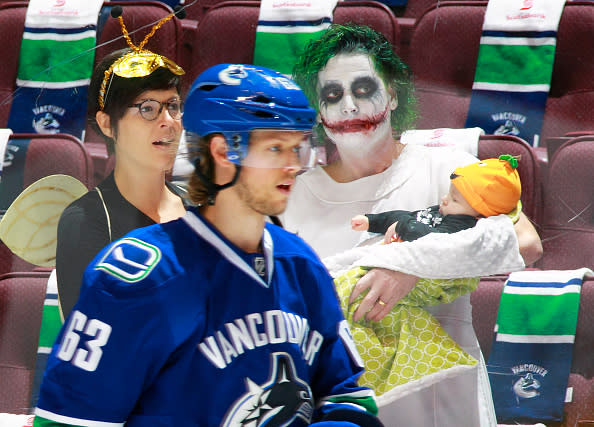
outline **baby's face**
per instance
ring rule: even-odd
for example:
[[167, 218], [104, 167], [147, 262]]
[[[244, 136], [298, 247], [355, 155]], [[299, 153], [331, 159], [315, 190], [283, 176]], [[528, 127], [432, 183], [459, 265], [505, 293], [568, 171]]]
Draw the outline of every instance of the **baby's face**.
[[468, 215], [476, 217], [480, 216], [479, 212], [478, 212], [473, 208], [470, 205], [454, 185], [450, 183], [450, 188], [448, 193], [442, 197], [440, 207], [440, 211], [442, 215], [446, 215], [459, 214]]

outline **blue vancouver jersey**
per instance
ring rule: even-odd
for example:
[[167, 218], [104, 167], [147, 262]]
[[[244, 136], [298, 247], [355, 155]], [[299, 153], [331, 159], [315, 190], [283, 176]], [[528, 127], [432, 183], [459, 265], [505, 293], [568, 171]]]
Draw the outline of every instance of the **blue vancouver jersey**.
[[356, 425], [380, 425], [373, 415], [377, 411], [372, 390], [356, 385], [362, 365], [338, 304], [331, 278], [313, 251], [298, 237], [270, 224], [266, 225], [262, 239], [263, 255], [247, 254], [232, 244], [195, 211], [190, 211], [181, 219], [136, 230], [104, 249], [86, 269], [80, 297], [54, 344], [43, 380], [34, 425], [162, 426], [300, 426], [323, 420], [350, 420]]

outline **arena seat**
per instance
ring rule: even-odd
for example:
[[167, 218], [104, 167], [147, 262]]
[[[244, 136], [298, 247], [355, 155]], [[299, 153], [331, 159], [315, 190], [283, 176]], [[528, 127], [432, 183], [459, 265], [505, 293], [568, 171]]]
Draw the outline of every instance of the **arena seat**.
[[2, 57], [2, 65], [0, 68], [0, 128], [5, 128], [7, 124], [12, 103], [13, 93], [16, 88], [16, 81], [18, 70], [19, 55], [24, 25], [27, 2], [23, 1], [19, 2], [0, 2], [0, 57]]
[[[8, 185], [12, 182], [11, 188], [2, 188], [2, 200], [6, 208], [12, 200], [26, 187], [43, 177], [55, 174], [65, 174], [75, 177], [88, 188], [92, 188], [94, 181], [92, 160], [88, 151], [81, 141], [75, 137], [67, 134], [42, 135], [38, 134], [12, 134], [7, 149], [7, 163], [14, 150], [22, 150], [24, 143], [28, 142], [26, 153], [23, 164], [12, 166], [8, 164], [4, 167], [2, 185]], [[12, 253], [4, 244], [0, 241], [0, 274], [12, 271], [32, 271], [35, 267]]]
[[[155, 1], [109, 1], [104, 3], [102, 11], [103, 24], [99, 23], [99, 32], [97, 40], [97, 48], [95, 52], [95, 63], [113, 50], [127, 46], [117, 19], [106, 19], [111, 8], [116, 5], [122, 6], [124, 21], [134, 42], [138, 44], [150, 30], [153, 24], [173, 11], [166, 4]], [[0, 69], [0, 127], [5, 127], [7, 122], [13, 93], [16, 88], [15, 82], [17, 76], [20, 47], [28, 2], [23, 0], [0, 3], [0, 39], [2, 43], [0, 49], [3, 59], [3, 65]], [[183, 66], [181, 51], [182, 29], [179, 19], [174, 18], [159, 29], [158, 36], [150, 38], [146, 47], [168, 57]]]
[[549, 161], [549, 171], [544, 194], [543, 228], [542, 239], [544, 252], [538, 266], [544, 269], [568, 269], [586, 266], [594, 269], [594, 193], [593, 189], [594, 175], [594, 134], [571, 139], [559, 147]]
[[0, 390], [0, 413], [27, 414], [31, 412], [30, 402], [43, 305], [50, 272], [14, 272], [0, 276], [0, 375], [2, 386]]
[[[172, 13], [172, 9], [168, 5], [155, 1], [105, 1], [102, 8], [102, 15], [108, 15], [112, 7], [117, 5], [121, 6], [123, 11], [122, 16], [133, 43], [138, 45], [150, 31], [153, 25], [163, 18]], [[161, 26], [155, 36], [151, 37], [147, 43], [146, 48], [169, 58], [183, 67], [183, 60], [181, 53], [182, 27], [180, 20], [174, 17]], [[97, 38], [97, 48], [95, 52], [95, 64], [111, 51], [129, 46], [124, 39], [118, 19], [109, 18], [103, 23]]]
[[441, 127], [464, 128], [469, 105], [485, 11], [487, 2], [468, 1], [470, 2], [442, 2], [438, 7], [434, 6], [421, 15], [416, 22], [411, 39], [409, 64], [413, 72], [419, 109], [418, 128], [437, 128]]
[[511, 154], [519, 157], [518, 162], [518, 171], [522, 185], [522, 194], [521, 199], [524, 213], [535, 223], [539, 226], [542, 216], [542, 204], [540, 172], [539, 165], [532, 148], [527, 142], [518, 137], [510, 135], [481, 135], [479, 139], [478, 152], [479, 159], [494, 158], [498, 157], [503, 154]]
[[[455, 128], [464, 127], [470, 100], [483, 23], [487, 1], [444, 1], [427, 10], [416, 22], [411, 39], [410, 50], [410, 64], [415, 78], [420, 114], [418, 128], [450, 127]], [[594, 105], [594, 63], [588, 55], [594, 48], [594, 2], [582, 1], [566, 2], [558, 30], [557, 45], [550, 91], [546, 106], [540, 140], [560, 136], [568, 132], [592, 127], [589, 116]]]
[[[95, 54], [95, 64], [111, 51], [128, 46], [122, 35], [118, 19], [108, 18], [111, 7], [118, 5], [122, 6], [124, 21], [131, 35], [132, 41], [138, 44], [150, 30], [153, 24], [173, 11], [166, 4], [155, 1], [114, 1], [104, 3], [98, 28], [97, 48]], [[3, 58], [3, 65], [0, 69], [0, 127], [6, 127], [11, 107], [13, 94], [16, 89], [16, 81], [20, 48], [28, 1], [10, 1], [0, 3], [0, 54]], [[182, 56], [182, 27], [179, 19], [173, 18], [161, 27], [157, 36], [151, 38], [147, 43], [147, 47], [179, 63], [182, 67], [187, 68], [191, 57], [191, 52], [186, 52]], [[88, 125], [85, 134], [84, 140], [95, 144], [89, 148], [96, 165], [97, 181], [101, 180], [109, 171], [113, 161], [105, 152], [103, 140]], [[188, 58], [188, 64], [184, 64], [183, 58]]]
[[594, 2], [588, 1], [567, 1], [559, 24], [556, 51], [550, 91], [546, 107], [541, 135], [541, 139], [558, 136], [562, 136], [569, 132], [578, 131], [587, 131], [593, 128], [591, 111], [594, 107], [594, 62], [589, 52], [594, 51]]
[[[186, 18], [200, 22], [203, 17], [208, 10], [213, 7], [220, 3], [224, 2], [229, 0], [201, 0], [194, 2], [186, 0], [185, 4]], [[237, 1], [257, 1], [255, 0], [234, 0]]]
[[[594, 279], [586, 278], [583, 283], [580, 300], [571, 371], [568, 386], [573, 388], [573, 396], [572, 401], [565, 404], [563, 421], [556, 423], [547, 423], [547, 427], [565, 427], [586, 426], [586, 420], [594, 420], [594, 359], [591, 351], [594, 340]], [[484, 358], [488, 360], [492, 344], [493, 336], [501, 295], [507, 276], [503, 275], [482, 277], [477, 288], [471, 294], [472, 314], [473, 324]]]
[[[198, 26], [194, 43], [194, 60], [189, 71], [192, 80], [208, 67], [220, 63], [252, 63], [260, 3], [259, 1], [227, 1], [215, 5], [207, 10]], [[399, 28], [395, 17], [388, 7], [383, 4], [373, 1], [350, 1], [338, 3], [335, 9], [333, 21], [337, 23], [353, 22], [370, 26], [383, 34], [397, 47], [399, 39]]]

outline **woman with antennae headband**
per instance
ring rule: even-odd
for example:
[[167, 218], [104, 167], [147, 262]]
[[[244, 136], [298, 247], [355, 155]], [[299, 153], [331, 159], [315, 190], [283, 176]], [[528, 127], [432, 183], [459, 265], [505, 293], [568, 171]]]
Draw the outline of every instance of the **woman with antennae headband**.
[[78, 297], [84, 270], [88, 264], [102, 248], [135, 228], [173, 220], [185, 214], [185, 208], [182, 190], [166, 181], [166, 175], [173, 165], [182, 130], [181, 120], [183, 105], [180, 95], [180, 85], [183, 69], [167, 58], [144, 49], [144, 45], [156, 30], [173, 15], [158, 22], [138, 46], [134, 45], [129, 37], [121, 16], [118, 16], [125, 37], [130, 47], [110, 53], [95, 67], [89, 87], [88, 116], [91, 126], [105, 139], [109, 153], [115, 153], [115, 167], [113, 172], [95, 188], [68, 206], [61, 215], [58, 228], [56, 267], [60, 305], [64, 318], [68, 316]]

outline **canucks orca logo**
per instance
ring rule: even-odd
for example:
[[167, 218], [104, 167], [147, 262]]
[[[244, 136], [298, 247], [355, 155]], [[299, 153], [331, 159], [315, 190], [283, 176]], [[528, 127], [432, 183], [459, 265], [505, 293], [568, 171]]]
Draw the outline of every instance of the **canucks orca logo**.
[[221, 81], [226, 84], [234, 86], [240, 84], [242, 79], [246, 78], [248, 76], [242, 64], [232, 64], [223, 70], [219, 72], [218, 76]]
[[136, 282], [141, 280], [149, 274], [161, 259], [161, 252], [159, 248], [137, 239], [133, 238], [123, 238], [114, 244], [96, 265], [94, 269], [100, 269], [127, 282]]
[[53, 134], [59, 132], [60, 124], [56, 119], [52, 113], [46, 112], [45, 114], [39, 117], [35, 117], [33, 120], [33, 127], [37, 133], [42, 134]]
[[520, 134], [520, 130], [516, 124], [511, 120], [506, 120], [506, 122], [498, 127], [494, 132], [495, 135], [516, 135], [516, 136]]
[[273, 353], [271, 357], [272, 365], [269, 379], [265, 384], [257, 385], [250, 379], [246, 377], [246, 384], [248, 391], [236, 401], [233, 407], [229, 410], [222, 426], [229, 427], [274, 427], [289, 426], [296, 418], [300, 418], [308, 425], [311, 421], [313, 410], [313, 399], [309, 385], [297, 377], [295, 367], [291, 356], [286, 353]]
[[533, 374], [529, 372], [516, 381], [513, 386], [513, 390], [516, 396], [523, 398], [532, 398], [540, 395], [540, 392], [538, 390], [541, 386], [539, 381], [534, 378]]

